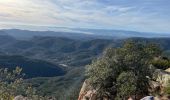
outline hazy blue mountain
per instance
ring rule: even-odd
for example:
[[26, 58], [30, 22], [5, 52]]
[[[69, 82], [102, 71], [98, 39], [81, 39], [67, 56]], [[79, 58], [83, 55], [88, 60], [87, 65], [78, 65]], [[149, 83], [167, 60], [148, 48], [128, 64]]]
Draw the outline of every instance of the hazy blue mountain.
[[17, 40], [13, 37], [9, 35], [5, 32], [4, 31], [0, 31], [0, 44], [1, 46], [6, 45], [10, 43], [12, 43], [16, 41]]
[[147, 38], [160, 37], [170, 37], [170, 35], [163, 33], [154, 33], [144, 32], [128, 31], [120, 30], [102, 29], [94, 29], [76, 28], [56, 28], [56, 30], [52, 31], [34, 31], [24, 30], [14, 29], [10, 29], [0, 30], [2, 31], [9, 35], [14, 37], [18, 39], [29, 39], [35, 36], [48, 36], [59, 37], [63, 37], [72, 39], [83, 40], [103, 39], [120, 39], [134, 37], [143, 37]]
[[0, 30], [0, 34], [1, 36], [4, 35], [9, 35], [7, 33], [2, 30]]
[[145, 32], [130, 31], [121, 30], [117, 30], [105, 29], [88, 29], [78, 28], [76, 29], [72, 29], [75, 30], [79, 30], [81, 32], [88, 32], [90, 35], [90, 33], [94, 35], [103, 36], [115, 37], [120, 39], [121, 38], [137, 37], [144, 37], [148, 38], [157, 37], [170, 37], [170, 35], [165, 33], [159, 33]]
[[27, 30], [11, 29], [4, 29], [6, 30], [2, 30], [5, 32], [11, 36], [12, 36], [18, 39], [29, 39], [35, 36], [48, 36], [59, 37], [63, 37], [72, 39], [83, 40], [90, 40], [100, 38], [109, 38], [105, 36], [106, 37], [102, 37], [90, 34], [85, 34], [82, 32], [74, 32], [70, 31], [72, 32], [57, 31], [31, 31]]

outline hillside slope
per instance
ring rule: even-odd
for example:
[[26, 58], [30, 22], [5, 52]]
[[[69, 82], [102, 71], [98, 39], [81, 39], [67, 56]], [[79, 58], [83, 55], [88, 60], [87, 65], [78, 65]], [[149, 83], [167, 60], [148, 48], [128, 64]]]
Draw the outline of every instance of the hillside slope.
[[39, 77], [45, 77], [60, 76], [65, 74], [63, 73], [65, 73], [63, 69], [58, 66], [48, 62], [40, 60], [31, 59], [20, 56], [14, 56], [0, 55], [0, 68], [8, 68], [10, 70], [15, 69], [16, 66], [18, 66], [22, 68], [23, 69], [23, 73], [27, 74], [26, 75], [26, 78]]

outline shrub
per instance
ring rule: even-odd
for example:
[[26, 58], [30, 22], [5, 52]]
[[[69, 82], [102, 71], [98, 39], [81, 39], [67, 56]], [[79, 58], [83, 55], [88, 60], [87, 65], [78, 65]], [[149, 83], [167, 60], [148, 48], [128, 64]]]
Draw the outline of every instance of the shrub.
[[163, 89], [164, 94], [170, 96], [170, 80], [168, 86]]
[[[121, 96], [121, 98], [126, 98], [127, 95], [129, 95], [135, 91], [135, 95], [148, 95], [149, 93], [148, 88], [150, 88], [149, 81], [147, 77], [152, 77], [152, 68], [149, 67], [150, 65], [151, 60], [155, 57], [160, 55], [161, 51], [157, 45], [151, 44], [144, 44], [136, 42], [131, 41], [127, 41], [121, 48], [111, 48], [106, 50], [101, 58], [99, 58], [95, 61], [92, 62], [92, 64], [88, 65], [86, 69], [86, 75], [88, 79], [94, 88], [98, 91], [99, 95], [99, 97], [103, 95], [103, 96], [108, 95], [112, 95], [113, 97], [117, 96]], [[135, 80], [133, 81], [138, 84], [136, 86], [130, 81], [125, 82], [127, 83], [121, 84], [121, 79], [125, 80], [127, 78], [129, 80]], [[125, 89], [122, 89], [127, 85], [130, 86]], [[130, 94], [127, 94], [127, 91], [131, 91]], [[133, 76], [135, 76], [135, 79], [133, 79], [132, 75]], [[129, 76], [129, 79], [125, 75]], [[126, 72], [130, 72], [130, 73], [124, 73]], [[110, 98], [113, 99], [115, 98]]]
[[23, 95], [27, 97], [30, 100], [48, 100], [47, 97], [43, 97], [36, 94], [36, 90], [33, 87], [24, 85], [23, 82], [23, 77], [24, 75], [22, 73], [22, 69], [18, 67], [16, 67], [16, 69], [12, 71], [10, 71], [6, 68], [2, 69], [0, 69], [0, 99], [3, 100], [13, 100], [15, 96], [19, 95]]
[[164, 92], [165, 94], [170, 96], [170, 86], [165, 88], [164, 87]]
[[122, 99], [126, 99], [132, 95], [135, 95], [136, 90], [137, 86], [137, 78], [133, 72], [122, 72], [117, 79], [117, 85], [118, 83], [117, 92], [118, 92], [116, 100], [117, 99], [118, 100]]
[[170, 67], [170, 61], [168, 60], [164, 60], [160, 59], [158, 60], [154, 61], [156, 60], [151, 61], [151, 62], [156, 68], [165, 70], [166, 69]]

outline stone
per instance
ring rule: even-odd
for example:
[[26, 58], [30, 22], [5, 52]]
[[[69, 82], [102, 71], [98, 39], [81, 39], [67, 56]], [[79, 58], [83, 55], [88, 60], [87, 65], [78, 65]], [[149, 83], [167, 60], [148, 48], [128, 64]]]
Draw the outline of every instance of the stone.
[[85, 80], [82, 87], [80, 91], [78, 100], [96, 100], [96, 90], [91, 87], [91, 86], [87, 80]]
[[147, 96], [141, 99], [142, 100], [154, 100], [154, 97], [152, 96]]
[[29, 100], [27, 98], [21, 95], [19, 95], [15, 97], [14, 100]]
[[163, 71], [165, 70], [159, 70], [159, 73], [156, 81], [159, 82], [160, 82], [160, 83], [163, 87], [167, 87], [170, 83], [170, 73], [168, 68], [167, 70]]

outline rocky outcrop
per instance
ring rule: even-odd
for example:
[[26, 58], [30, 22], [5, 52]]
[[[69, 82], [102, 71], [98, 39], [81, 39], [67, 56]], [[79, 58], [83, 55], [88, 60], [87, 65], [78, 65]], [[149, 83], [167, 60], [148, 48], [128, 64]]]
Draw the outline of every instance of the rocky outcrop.
[[[170, 83], [170, 68], [166, 70], [164, 70], [156, 69], [157, 76], [156, 81], [151, 81], [151, 84], [153, 88], [153, 92], [154, 91], [160, 90], [160, 92], [162, 88], [167, 87]], [[88, 80], [85, 80], [81, 89], [81, 91], [80, 91], [78, 100], [97, 100], [97, 91], [91, 87], [90, 82], [89, 84]], [[164, 97], [156, 97], [153, 99], [158, 100], [163, 100], [159, 98], [166, 98]], [[145, 98], [141, 100], [148, 100], [150, 99], [145, 99], [149, 97], [145, 97]], [[104, 99], [102, 100], [110, 100], [106, 98]], [[129, 98], [129, 100], [134, 100], [130, 98]], [[162, 99], [165, 100], [170, 100], [168, 99]]]
[[155, 92], [159, 93], [160, 94], [164, 94], [164, 89], [170, 85], [170, 68], [166, 70], [156, 69], [154, 76], [155, 76], [155, 80], [150, 81], [150, 85], [151, 87], [150, 92], [154, 93]]
[[170, 68], [166, 69], [165, 71], [170, 73]]
[[96, 90], [95, 90], [92, 88], [87, 80], [85, 80], [82, 87], [80, 91], [78, 100], [96, 100]]
[[162, 70], [158, 70], [159, 72], [157, 78], [157, 80], [156, 81], [160, 83], [162, 86], [163, 87], [167, 87], [170, 83], [170, 68], [164, 71]]
[[[82, 87], [80, 91], [78, 100], [98, 100], [97, 95], [97, 90], [96, 90], [92, 87], [88, 81], [89, 80], [85, 80]], [[111, 100], [107, 98], [109, 97], [102, 97], [102, 100]]]

